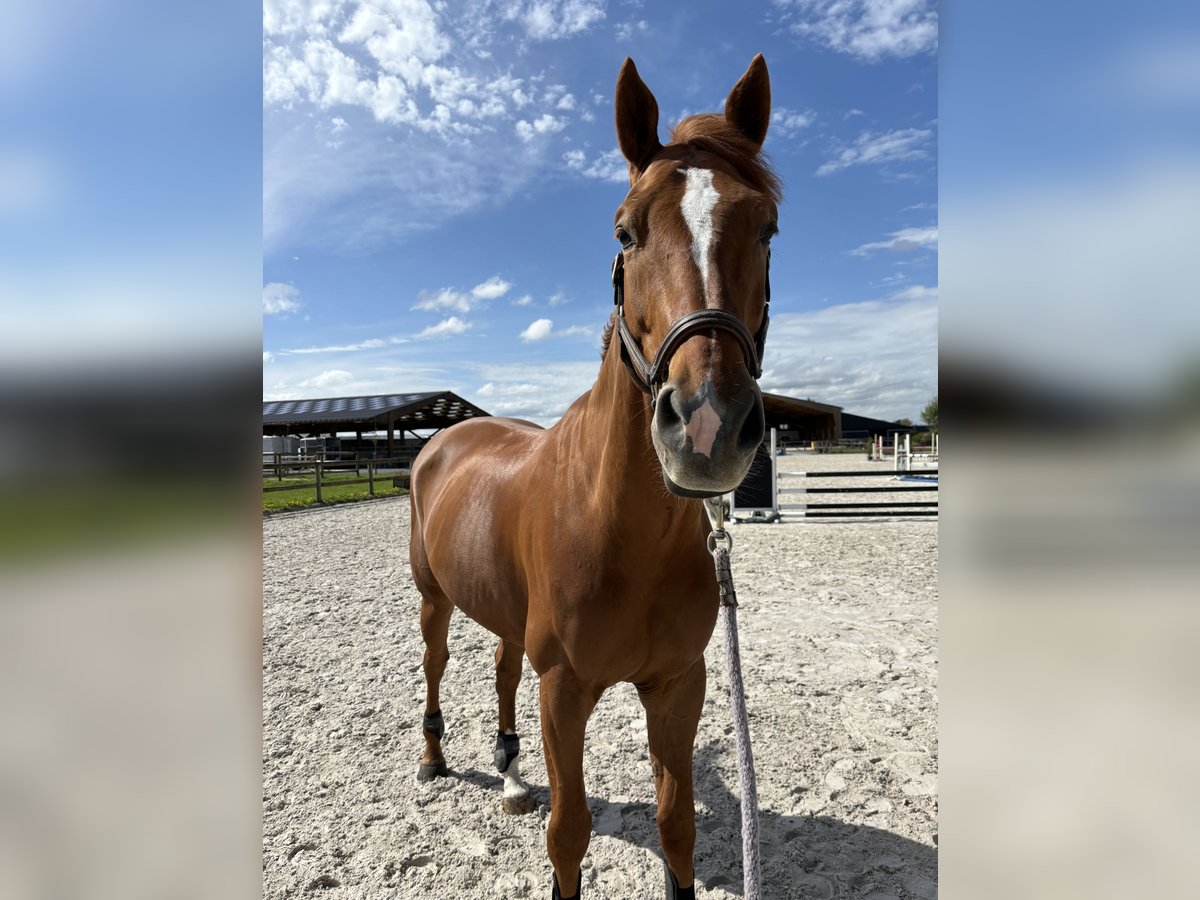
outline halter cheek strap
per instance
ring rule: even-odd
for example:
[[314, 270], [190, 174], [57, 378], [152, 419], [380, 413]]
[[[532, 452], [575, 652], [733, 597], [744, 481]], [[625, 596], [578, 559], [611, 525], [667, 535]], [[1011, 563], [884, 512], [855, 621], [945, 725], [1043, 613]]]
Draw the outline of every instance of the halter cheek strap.
[[612, 282], [614, 290], [614, 304], [617, 310], [617, 331], [621, 341], [621, 358], [635, 383], [650, 396], [653, 404], [675, 352], [686, 340], [698, 333], [715, 330], [724, 330], [734, 335], [742, 349], [747, 368], [755, 379], [761, 377], [761, 366], [769, 320], [770, 287], [769, 274], [770, 254], [768, 250], [765, 304], [762, 323], [756, 334], [752, 336], [739, 318], [722, 309], [703, 309], [686, 314], [675, 322], [668, 331], [652, 361], [647, 361], [624, 316], [624, 272], [623, 253], [617, 253], [612, 265]]

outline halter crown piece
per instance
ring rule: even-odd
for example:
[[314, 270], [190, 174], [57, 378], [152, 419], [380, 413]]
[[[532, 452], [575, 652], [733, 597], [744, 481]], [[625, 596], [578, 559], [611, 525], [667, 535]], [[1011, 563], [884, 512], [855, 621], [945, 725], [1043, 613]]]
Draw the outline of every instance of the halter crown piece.
[[624, 317], [624, 261], [622, 252], [618, 252], [612, 264], [612, 282], [614, 290], [614, 304], [617, 310], [617, 330], [622, 344], [621, 357], [635, 383], [650, 396], [652, 408], [675, 351], [690, 337], [703, 331], [722, 330], [732, 333], [742, 347], [747, 368], [755, 380], [762, 376], [761, 366], [769, 320], [770, 288], [769, 274], [770, 254], [768, 250], [763, 321], [756, 334], [752, 336], [739, 318], [722, 309], [702, 309], [684, 315], [670, 327], [652, 361], [647, 361], [641, 350]]

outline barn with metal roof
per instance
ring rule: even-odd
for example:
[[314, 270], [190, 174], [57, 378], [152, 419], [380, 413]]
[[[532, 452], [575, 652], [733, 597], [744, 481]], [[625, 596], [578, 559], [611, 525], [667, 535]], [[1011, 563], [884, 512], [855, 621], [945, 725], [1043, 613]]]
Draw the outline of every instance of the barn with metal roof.
[[776, 428], [782, 441], [788, 444], [809, 444], [814, 442], [837, 441], [842, 435], [842, 407], [763, 392], [762, 396], [767, 428]]
[[360, 441], [364, 432], [387, 432], [389, 456], [393, 455], [395, 435], [407, 432], [436, 431], [471, 418], [489, 416], [487, 412], [449, 391], [424, 393], [388, 394], [318, 399], [263, 401], [263, 435], [291, 435], [314, 436], [353, 432]]

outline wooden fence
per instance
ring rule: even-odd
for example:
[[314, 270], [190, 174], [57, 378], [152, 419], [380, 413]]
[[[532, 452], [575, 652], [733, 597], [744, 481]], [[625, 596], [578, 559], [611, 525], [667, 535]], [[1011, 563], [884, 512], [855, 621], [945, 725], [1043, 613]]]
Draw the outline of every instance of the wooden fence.
[[[323, 503], [323, 488], [367, 484], [369, 495], [374, 496], [377, 481], [391, 479], [393, 487], [408, 487], [411, 468], [400, 468], [401, 465], [411, 466], [412, 455], [383, 459], [327, 459], [324, 451], [314, 458], [283, 460], [284, 454], [270, 454], [274, 457], [270, 463], [264, 462], [263, 474], [264, 478], [273, 476], [282, 483], [284, 471], [313, 471], [314, 480], [309, 482], [278, 484], [263, 487], [263, 493], [315, 489], [317, 503]], [[361, 473], [365, 468], [366, 478], [325, 480], [327, 473], [339, 471]]]

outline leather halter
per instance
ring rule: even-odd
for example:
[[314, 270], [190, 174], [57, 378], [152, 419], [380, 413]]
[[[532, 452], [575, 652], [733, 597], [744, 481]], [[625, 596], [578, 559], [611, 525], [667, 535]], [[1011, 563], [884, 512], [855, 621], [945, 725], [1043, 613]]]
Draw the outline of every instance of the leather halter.
[[652, 361], [647, 361], [624, 316], [624, 271], [623, 252], [618, 252], [612, 264], [612, 282], [614, 290], [614, 304], [617, 310], [617, 331], [621, 341], [621, 358], [637, 386], [650, 396], [652, 408], [674, 353], [687, 339], [701, 332], [723, 330], [733, 334], [742, 348], [747, 368], [754, 379], [761, 377], [761, 366], [769, 320], [770, 286], [769, 274], [770, 252], [768, 248], [763, 321], [756, 334], [752, 336], [743, 322], [731, 313], [718, 309], [702, 309], [686, 314], [676, 321], [668, 331]]

